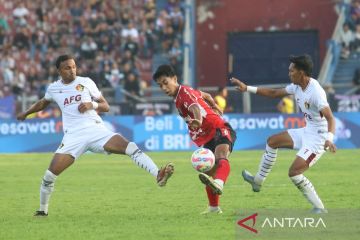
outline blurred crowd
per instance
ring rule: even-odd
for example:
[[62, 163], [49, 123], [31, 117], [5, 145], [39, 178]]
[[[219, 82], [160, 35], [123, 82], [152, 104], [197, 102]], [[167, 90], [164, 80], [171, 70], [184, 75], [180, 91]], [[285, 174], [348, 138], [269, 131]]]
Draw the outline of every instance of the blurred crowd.
[[14, 0], [0, 0], [0, 97], [11, 94], [20, 95], [25, 92], [28, 96], [40, 97], [44, 95], [47, 85], [58, 78], [57, 70], [53, 63], [59, 54], [70, 53], [76, 57], [78, 66], [78, 75], [87, 76], [93, 79], [99, 87], [122, 87], [133, 95], [141, 95], [142, 90], [151, 84], [152, 58], [154, 54], [158, 54], [166, 58], [177, 70], [181, 71], [183, 58], [182, 49], [184, 21], [183, 0], [168, 0], [159, 10], [155, 0], [36, 0], [29, 1]]
[[345, 4], [345, 11], [346, 17], [341, 33], [340, 38], [340, 42], [342, 46], [341, 57], [346, 60], [352, 53], [360, 52], [360, 0], [352, 0], [349, 4]]

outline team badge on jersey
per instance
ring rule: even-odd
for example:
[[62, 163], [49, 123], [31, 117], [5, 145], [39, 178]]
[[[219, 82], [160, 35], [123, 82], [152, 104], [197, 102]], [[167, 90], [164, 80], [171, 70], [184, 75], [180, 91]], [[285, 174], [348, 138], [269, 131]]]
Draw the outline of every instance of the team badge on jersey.
[[304, 104], [306, 109], [309, 109], [310, 105], [308, 102], [305, 102]]
[[78, 84], [75, 88], [77, 89], [75, 90], [82, 92], [84, 90], [84, 86], [82, 84]]

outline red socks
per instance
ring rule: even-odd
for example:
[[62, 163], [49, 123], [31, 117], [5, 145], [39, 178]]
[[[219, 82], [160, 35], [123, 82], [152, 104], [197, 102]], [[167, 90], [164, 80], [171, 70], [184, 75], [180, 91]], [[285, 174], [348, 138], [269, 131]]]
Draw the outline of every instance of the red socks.
[[208, 186], [206, 186], [206, 190], [209, 202], [209, 206], [213, 207], [217, 207], [219, 204], [219, 195], [213, 193], [213, 190]]
[[230, 166], [228, 160], [224, 158], [218, 160], [218, 163], [216, 172], [214, 180], [215, 179], [220, 179], [225, 183], [230, 172]]
[[[227, 159], [223, 158], [224, 159], [219, 159], [215, 175], [214, 179], [220, 179], [225, 183], [230, 172], [230, 167], [229, 163]], [[212, 189], [208, 186], [206, 186], [206, 190], [209, 202], [209, 206], [213, 207], [217, 207], [219, 204], [219, 195], [213, 193]]]

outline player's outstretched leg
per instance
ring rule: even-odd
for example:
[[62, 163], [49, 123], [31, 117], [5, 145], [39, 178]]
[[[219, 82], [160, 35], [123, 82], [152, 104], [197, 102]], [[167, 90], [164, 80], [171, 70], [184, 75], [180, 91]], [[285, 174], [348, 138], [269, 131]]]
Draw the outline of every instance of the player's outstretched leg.
[[270, 172], [272, 168], [276, 161], [277, 153], [277, 149], [275, 149], [266, 144], [266, 148], [259, 165], [258, 171], [254, 177], [254, 181], [256, 184], [261, 186]]
[[133, 142], [129, 142], [126, 148], [125, 153], [133, 160], [135, 164], [141, 168], [142, 168], [154, 176], [157, 177], [159, 170], [155, 163], [152, 160], [152, 159], [139, 149], [137, 145]]
[[301, 174], [294, 176], [290, 177], [295, 186], [300, 190], [308, 201], [312, 204], [313, 208], [312, 212], [315, 213], [327, 213], [327, 211], [324, 207], [323, 203], [322, 202], [315, 190], [314, 186], [312, 184], [303, 174]]
[[129, 142], [126, 148], [125, 153], [133, 160], [135, 164], [144, 169], [154, 176], [157, 180], [157, 184], [162, 187], [166, 185], [167, 181], [172, 175], [174, 171], [174, 165], [171, 163], [169, 163], [164, 167], [159, 170], [157, 166], [152, 160], [149, 156], [139, 149], [137, 145], [133, 142]]
[[130, 142], [126, 139], [120, 135], [116, 134], [107, 141], [103, 147], [105, 151], [118, 154], [125, 154], [129, 156], [133, 160], [136, 165], [145, 170], [155, 177], [159, 186], [165, 186], [168, 179], [174, 172], [174, 167], [172, 163], [168, 163], [163, 169], [159, 170], [157, 166], [149, 156], [139, 149], [137, 145], [133, 142]]
[[50, 171], [48, 170], [46, 170], [45, 174], [42, 181], [40, 188], [40, 206], [39, 210], [35, 212], [34, 216], [47, 216], [48, 214], [48, 210], [49, 200], [52, 192], [53, 192], [55, 180], [56, 180], [57, 176]]

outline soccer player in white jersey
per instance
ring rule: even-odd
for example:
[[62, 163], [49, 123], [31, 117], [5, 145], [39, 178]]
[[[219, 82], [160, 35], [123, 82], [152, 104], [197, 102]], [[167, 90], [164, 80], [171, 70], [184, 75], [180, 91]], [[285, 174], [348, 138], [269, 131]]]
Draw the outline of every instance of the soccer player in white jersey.
[[109, 105], [104, 97], [90, 78], [76, 76], [76, 66], [74, 58], [70, 55], [60, 55], [56, 61], [56, 67], [61, 78], [49, 86], [44, 97], [34, 104], [25, 112], [18, 114], [17, 119], [23, 121], [29, 114], [43, 110], [53, 101], [57, 103], [62, 112], [64, 136], [62, 142], [55, 153], [48, 169], [45, 173], [40, 188], [40, 209], [36, 211], [35, 216], [47, 216], [49, 200], [56, 178], [81, 155], [88, 150], [93, 152], [102, 153], [107, 153], [126, 154], [140, 167], [146, 170], [155, 177], [159, 186], [165, 186], [168, 179], [173, 173], [174, 167], [172, 163], [168, 163], [164, 168], [159, 169], [149, 156], [140, 150], [134, 142], [130, 142], [122, 136], [107, 129], [97, 112], [105, 112], [109, 111]]
[[231, 81], [239, 91], [243, 92], [247, 91], [256, 94], [268, 97], [277, 98], [281, 98], [288, 95], [294, 95], [297, 104], [304, 116], [306, 121], [306, 127], [298, 129], [292, 129], [270, 136], [267, 140], [266, 149], [261, 160], [258, 171], [255, 176], [245, 170], [242, 173], [244, 180], [251, 184], [254, 192], [259, 192], [264, 181], [270, 172], [276, 160], [278, 148], [284, 148], [299, 149], [295, 159], [290, 168], [288, 174], [294, 184], [303, 194], [308, 201], [312, 204], [314, 213], [322, 213], [327, 212], [312, 183], [302, 174], [308, 169], [316, 163], [316, 162], [326, 150], [335, 153], [336, 147], [333, 142], [335, 127], [335, 121], [331, 110], [327, 101], [325, 92], [318, 82], [318, 81], [310, 77], [312, 72], [313, 64], [310, 55], [303, 55], [299, 56], [290, 56], [289, 76], [292, 83], [284, 88], [280, 89], [276, 89], [248, 86], [236, 78], [232, 78]]

